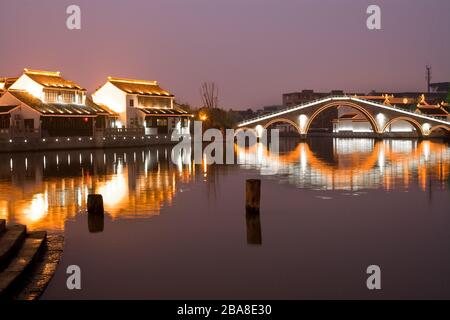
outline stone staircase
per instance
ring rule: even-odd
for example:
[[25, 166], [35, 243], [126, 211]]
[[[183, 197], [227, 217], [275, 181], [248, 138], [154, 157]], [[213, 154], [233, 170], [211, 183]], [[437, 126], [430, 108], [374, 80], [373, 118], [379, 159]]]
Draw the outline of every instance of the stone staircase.
[[5, 220], [0, 220], [0, 300], [15, 298], [27, 284], [27, 280], [40, 257], [45, 250], [47, 237], [46, 232], [27, 232], [27, 227], [22, 225], [6, 226]]

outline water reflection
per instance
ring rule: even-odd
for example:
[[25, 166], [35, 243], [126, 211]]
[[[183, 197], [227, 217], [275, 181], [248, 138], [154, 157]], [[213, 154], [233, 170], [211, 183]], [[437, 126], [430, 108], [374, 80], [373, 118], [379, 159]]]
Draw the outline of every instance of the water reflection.
[[237, 149], [238, 159], [244, 168], [253, 168], [259, 170], [260, 174], [274, 177], [278, 180], [291, 183], [303, 188], [307, 188], [331, 190], [354, 190], [380, 188], [387, 190], [402, 188], [406, 189], [413, 185], [419, 185], [422, 190], [426, 190], [431, 181], [438, 181], [436, 187], [447, 188], [450, 171], [450, 149], [448, 144], [436, 141], [400, 140], [392, 140], [376, 141], [372, 139], [319, 139], [302, 142], [287, 139], [282, 141], [279, 156], [271, 154], [260, 143], [248, 149]]
[[247, 211], [246, 214], [247, 239], [247, 244], [252, 245], [262, 245], [262, 234], [261, 227], [260, 214], [249, 211]]
[[[150, 149], [137, 149], [109, 151], [75, 151], [26, 154], [0, 155], [0, 219], [6, 219], [11, 222], [26, 224], [30, 229], [63, 230], [65, 221], [74, 218], [76, 214], [85, 209], [88, 193], [99, 193], [103, 195], [105, 210], [112, 218], [141, 218], [159, 214], [161, 207], [172, 203], [179, 184], [189, 182], [195, 171], [192, 165], [172, 164], [168, 155], [168, 148], [154, 148]], [[100, 231], [102, 222], [97, 220], [90, 220], [90, 229]]]
[[[63, 230], [65, 221], [74, 218], [79, 212], [84, 210], [88, 193], [99, 193], [103, 195], [105, 210], [113, 219], [142, 218], [158, 215], [162, 207], [171, 205], [177, 193], [183, 191], [183, 184], [194, 183], [208, 183], [207, 190], [200, 201], [209, 201], [221, 195], [220, 176], [232, 174], [239, 170], [256, 170], [256, 173], [281, 182], [308, 189], [333, 190], [357, 190], [380, 188], [387, 190], [407, 189], [413, 186], [429, 191], [433, 188], [449, 188], [450, 149], [448, 144], [435, 141], [401, 140], [376, 141], [371, 139], [319, 139], [302, 142], [291, 139], [281, 140], [279, 157], [270, 154], [266, 148], [259, 144], [243, 150], [236, 147], [236, 156], [241, 166], [205, 165], [196, 166], [182, 158], [193, 156], [188, 154], [175, 155], [175, 162], [171, 161], [172, 149], [157, 147], [141, 149], [77, 151], [34, 153], [0, 154], [0, 219], [28, 225], [29, 229]], [[261, 223], [258, 217], [246, 216], [248, 244], [262, 244]], [[88, 221], [90, 231], [99, 232], [103, 230], [103, 221], [93, 218]]]

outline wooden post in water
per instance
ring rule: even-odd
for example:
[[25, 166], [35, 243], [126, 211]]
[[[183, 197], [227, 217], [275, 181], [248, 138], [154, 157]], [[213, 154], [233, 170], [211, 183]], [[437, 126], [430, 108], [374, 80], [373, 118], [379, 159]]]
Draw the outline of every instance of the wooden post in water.
[[88, 194], [87, 205], [87, 210], [89, 214], [96, 214], [103, 215], [104, 213], [103, 199], [102, 195], [96, 194], [90, 194], [89, 196]]
[[257, 179], [250, 179], [246, 181], [246, 211], [252, 213], [259, 213], [260, 208], [261, 180]]
[[103, 232], [104, 228], [104, 215], [100, 214], [88, 214], [88, 229], [90, 233], [98, 233]]
[[247, 243], [251, 245], [262, 245], [262, 238], [260, 216], [260, 204], [261, 184], [261, 180], [254, 179], [246, 180], [246, 215], [247, 237]]
[[247, 239], [247, 244], [252, 245], [262, 245], [262, 234], [261, 229], [260, 214], [258, 213], [254, 213], [247, 211], [246, 214]]

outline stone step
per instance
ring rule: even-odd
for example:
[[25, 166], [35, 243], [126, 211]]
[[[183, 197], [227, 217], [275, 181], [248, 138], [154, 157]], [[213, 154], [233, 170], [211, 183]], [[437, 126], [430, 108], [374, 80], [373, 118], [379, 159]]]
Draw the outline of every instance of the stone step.
[[14, 256], [21, 246], [26, 236], [26, 226], [20, 225], [11, 226], [7, 227], [3, 235], [0, 236], [0, 271], [7, 266], [9, 262]]
[[39, 255], [45, 247], [46, 239], [47, 235], [46, 232], [32, 232], [26, 236], [22, 246], [6, 267], [0, 274], [0, 300], [4, 298], [10, 297], [21, 288], [21, 281], [25, 279], [28, 272], [32, 269], [34, 262], [38, 259]]
[[2, 219], [0, 219], [0, 235], [1, 235], [5, 232], [6, 228], [6, 220]]

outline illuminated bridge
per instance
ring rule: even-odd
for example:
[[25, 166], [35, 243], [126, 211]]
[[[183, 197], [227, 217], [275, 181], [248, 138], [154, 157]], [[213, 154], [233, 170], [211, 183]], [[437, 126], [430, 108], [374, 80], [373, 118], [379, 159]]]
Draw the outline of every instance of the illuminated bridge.
[[260, 136], [263, 129], [267, 129], [273, 125], [286, 124], [293, 126], [298, 133], [303, 137], [305, 137], [312, 132], [313, 123], [326, 113], [333, 109], [344, 110], [348, 116], [333, 120], [333, 134], [339, 134], [356, 135], [360, 134], [377, 137], [401, 135], [405, 133], [413, 133], [417, 136], [422, 137], [427, 137], [437, 134], [438, 132], [442, 135], [449, 135], [450, 131], [450, 124], [449, 117], [445, 118], [439, 118], [427, 115], [416, 113], [394, 106], [390, 106], [358, 97], [348, 96], [334, 96], [310, 102], [292, 107], [266, 115], [244, 121], [238, 124], [238, 132], [242, 130], [255, 130], [257, 135]]

